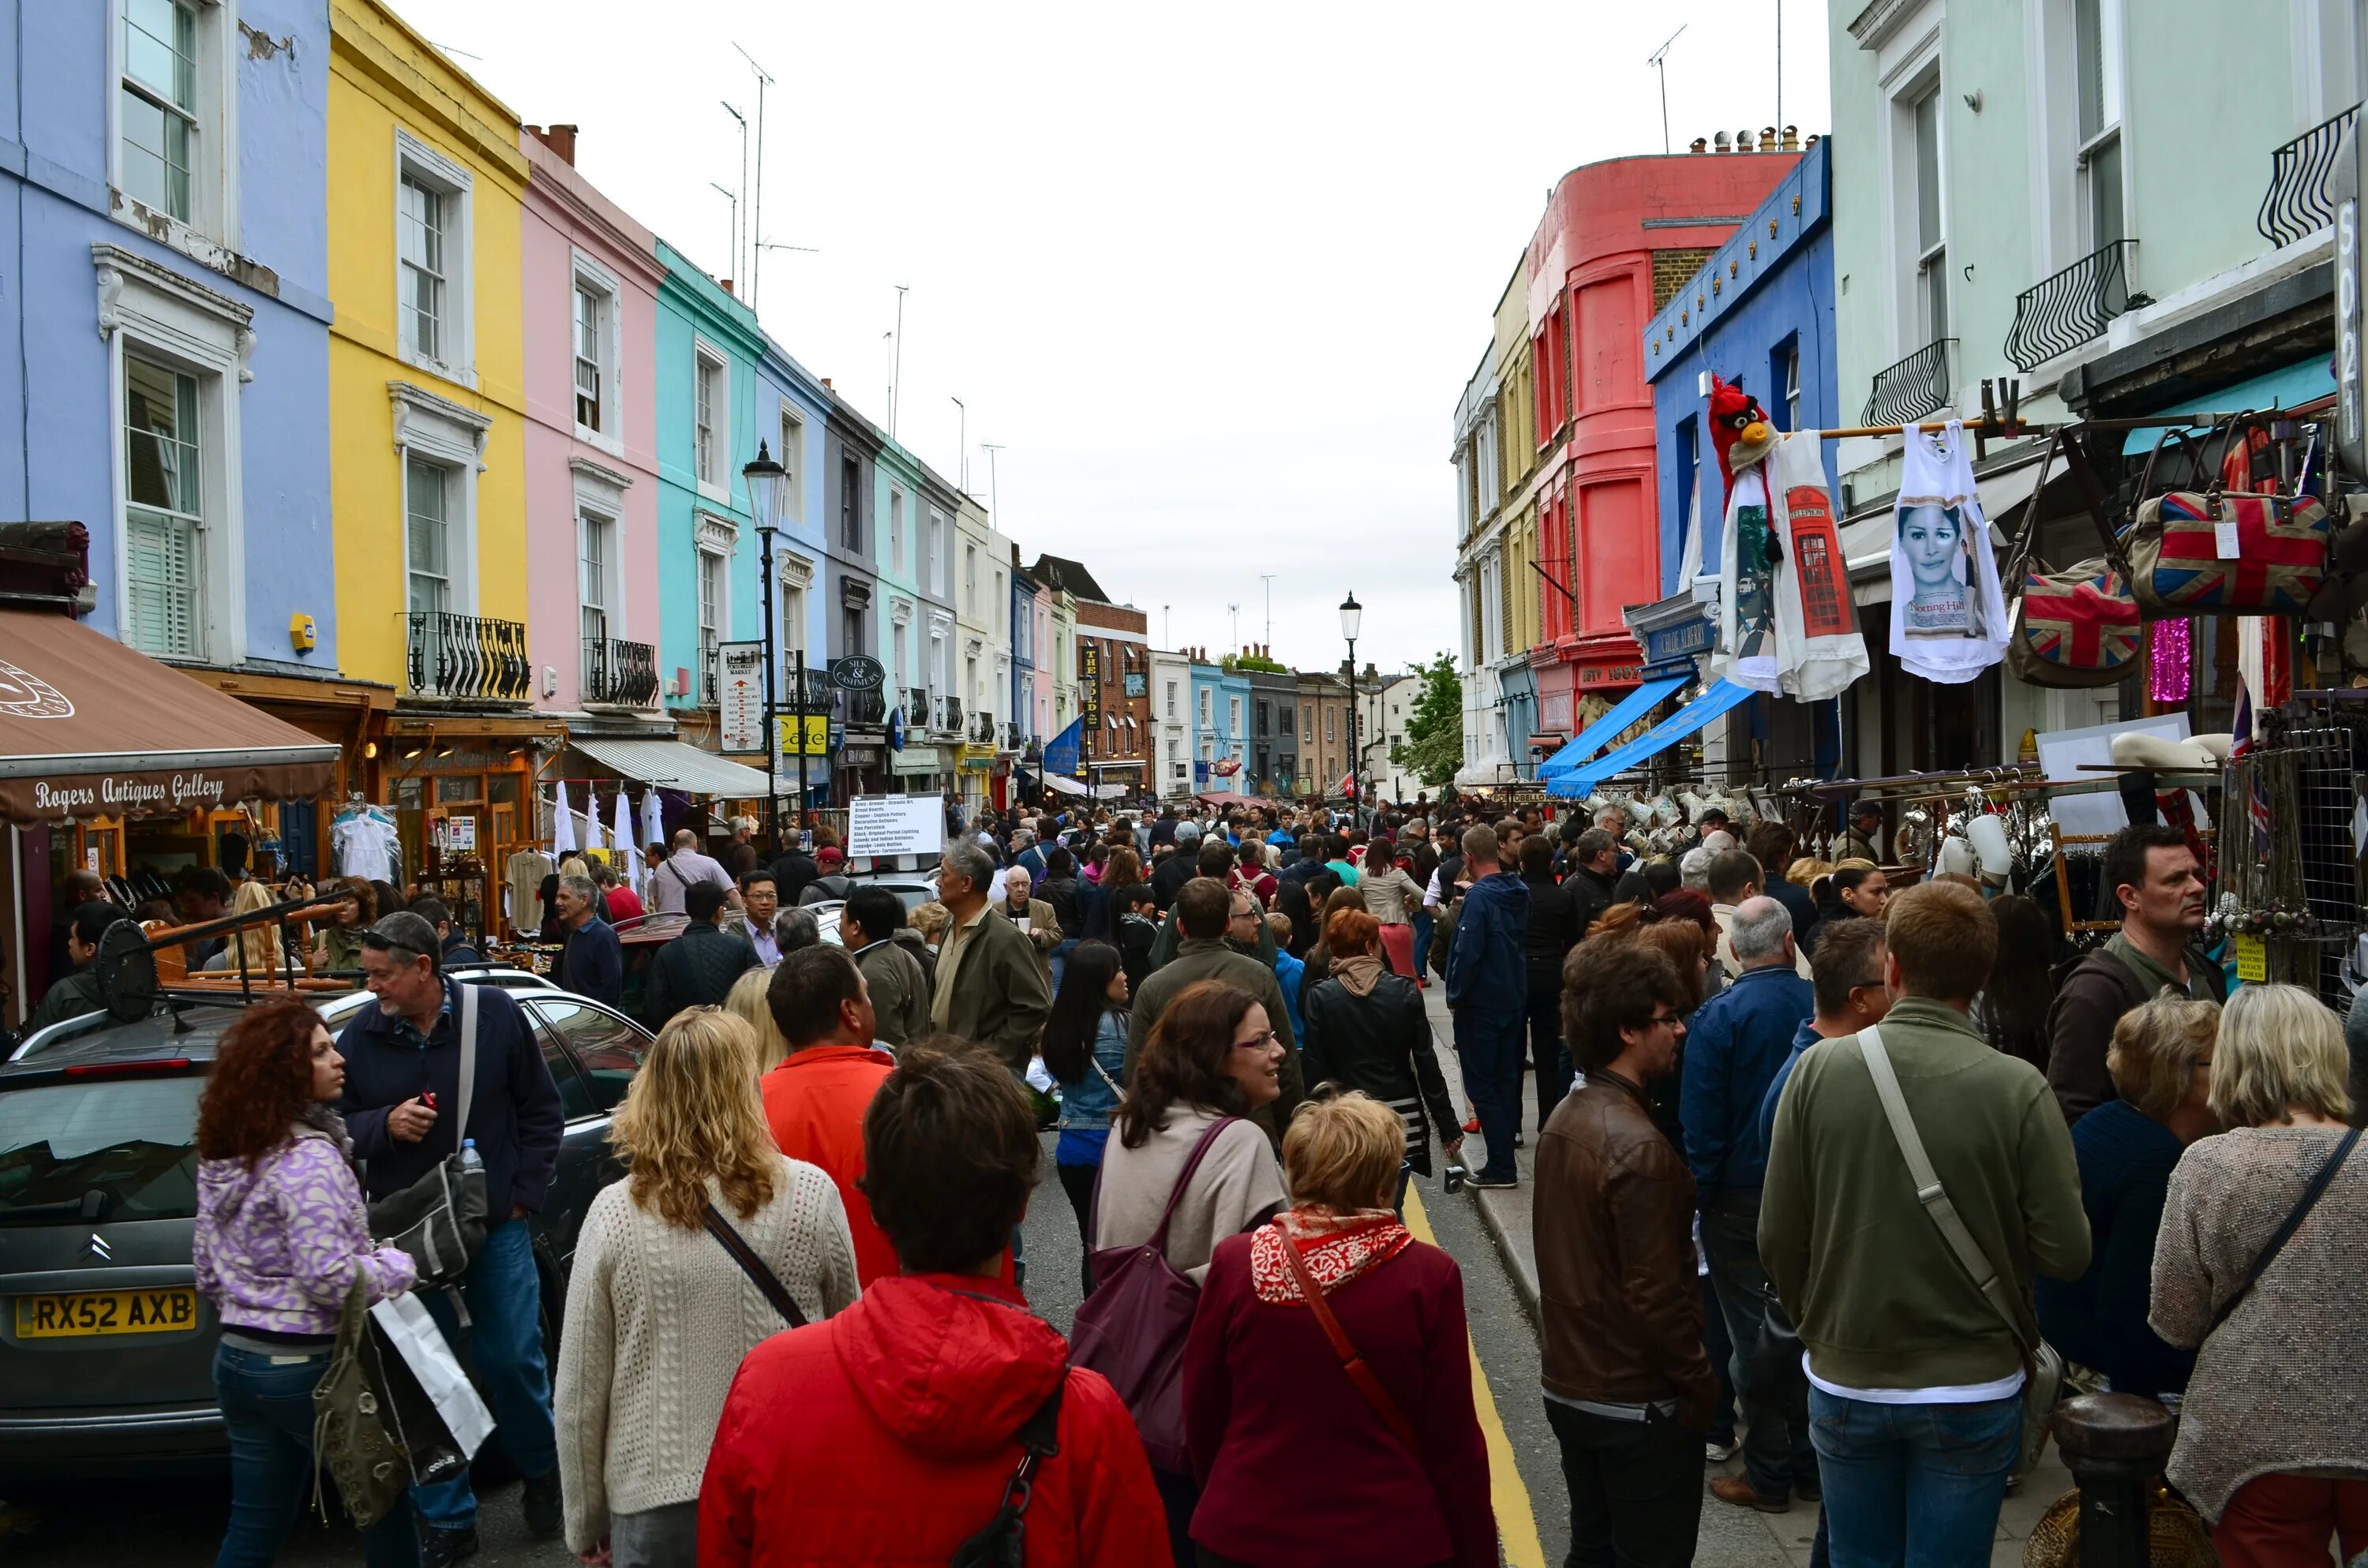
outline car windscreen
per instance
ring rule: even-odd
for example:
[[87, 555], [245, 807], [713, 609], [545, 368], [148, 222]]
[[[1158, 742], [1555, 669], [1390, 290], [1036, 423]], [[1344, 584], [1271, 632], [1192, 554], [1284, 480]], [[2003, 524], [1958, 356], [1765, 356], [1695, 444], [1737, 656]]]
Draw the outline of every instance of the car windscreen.
[[102, 1194], [101, 1216], [109, 1221], [191, 1218], [196, 1214], [195, 1125], [204, 1076], [189, 1073], [165, 1076], [43, 1085], [0, 1093], [0, 1223], [27, 1222], [39, 1211], [55, 1210], [60, 1222], [74, 1222], [90, 1193]]

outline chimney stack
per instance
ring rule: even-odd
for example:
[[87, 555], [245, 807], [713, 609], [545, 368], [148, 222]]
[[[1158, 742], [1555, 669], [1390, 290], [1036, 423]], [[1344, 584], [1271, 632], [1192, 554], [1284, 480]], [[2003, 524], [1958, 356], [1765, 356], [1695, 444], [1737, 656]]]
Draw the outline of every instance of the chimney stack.
[[1705, 153], [1709, 147], [1706, 139], [1696, 137], [1690, 144], [1690, 153]]
[[832, 379], [828, 377], [820, 378], [820, 384], [825, 392], [834, 390]]
[[525, 127], [571, 167], [575, 166], [577, 124], [553, 124], [548, 127], [530, 125]]
[[1759, 135], [1758, 150], [1761, 152], [1770, 152], [1776, 150], [1778, 134], [1775, 127], [1763, 127]]
[[1713, 141], [1714, 151], [1719, 153], [1725, 153], [1730, 151], [1730, 134], [1724, 130], [1715, 131]]
[[1780, 150], [1790, 152], [1800, 150], [1800, 142], [1798, 129], [1796, 125], [1787, 125], [1782, 128]]
[[734, 280], [730, 278], [721, 278], [719, 282], [721, 289], [728, 295], [734, 294]]

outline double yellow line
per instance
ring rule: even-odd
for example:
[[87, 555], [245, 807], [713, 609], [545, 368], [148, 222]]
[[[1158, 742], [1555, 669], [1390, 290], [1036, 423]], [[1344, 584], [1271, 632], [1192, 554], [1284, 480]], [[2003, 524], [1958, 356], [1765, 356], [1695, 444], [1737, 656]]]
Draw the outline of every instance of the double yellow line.
[[[1475, 1413], [1484, 1433], [1488, 1459], [1493, 1506], [1504, 1560], [1512, 1568], [1546, 1568], [1546, 1559], [1538, 1533], [1531, 1500], [1518, 1469], [1509, 1439], [1499, 1417], [1483, 1366], [1467, 1331], [1467, 1351], [1470, 1357]], [[1417, 1191], [1410, 1187], [1406, 1199], [1405, 1221], [1410, 1232], [1424, 1244], [1438, 1244]]]

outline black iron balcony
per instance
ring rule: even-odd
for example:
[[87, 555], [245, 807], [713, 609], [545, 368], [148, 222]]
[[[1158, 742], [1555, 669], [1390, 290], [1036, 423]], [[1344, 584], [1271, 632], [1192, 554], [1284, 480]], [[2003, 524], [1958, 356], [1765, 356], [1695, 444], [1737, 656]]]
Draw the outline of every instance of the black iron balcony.
[[886, 697], [881, 689], [860, 691], [837, 688], [835, 692], [835, 710], [843, 723], [849, 725], [879, 726], [884, 723], [887, 710]]
[[586, 703], [642, 709], [656, 708], [659, 695], [655, 651], [651, 645], [613, 639], [588, 639], [584, 642], [583, 699]]
[[2024, 372], [2102, 335], [2112, 321], [2133, 307], [2152, 302], [2145, 295], [2129, 292], [2128, 266], [2137, 240], [2117, 240], [2036, 284], [2018, 296], [2015, 317], [2005, 345], [2007, 355]]
[[958, 698], [942, 696], [936, 699], [936, 710], [932, 728], [940, 732], [960, 733], [963, 726], [963, 705]]
[[721, 677], [720, 673], [720, 649], [712, 633], [702, 633], [700, 659], [700, 707], [714, 708], [720, 706]]
[[924, 688], [905, 688], [903, 694], [903, 711], [907, 728], [919, 729], [928, 727], [930, 707], [929, 697]]
[[1923, 419], [1948, 404], [1951, 389], [1948, 369], [1949, 351], [1957, 341], [1952, 338], [1939, 338], [1874, 375], [1862, 422], [1869, 425], [1904, 425]]
[[966, 738], [971, 744], [992, 744], [996, 737], [996, 724], [991, 713], [976, 710], [969, 716]]
[[[825, 714], [832, 710], [833, 690], [826, 671], [810, 665], [804, 672], [805, 690], [804, 710], [809, 714]], [[776, 700], [780, 712], [795, 713], [797, 699], [797, 673], [793, 665], [785, 659]]]
[[523, 703], [531, 698], [531, 666], [527, 655], [526, 628], [518, 622], [439, 612], [406, 612], [404, 618], [406, 696], [450, 700]]
[[999, 750], [1017, 751], [1021, 748], [1022, 743], [1019, 725], [1012, 722], [1006, 722], [1000, 727]]
[[2274, 244], [2283, 246], [2298, 241], [2332, 223], [2336, 210], [2328, 187], [2343, 132], [2357, 118], [2360, 106], [2356, 104], [2272, 152], [2272, 176], [2257, 218], [2257, 229]]

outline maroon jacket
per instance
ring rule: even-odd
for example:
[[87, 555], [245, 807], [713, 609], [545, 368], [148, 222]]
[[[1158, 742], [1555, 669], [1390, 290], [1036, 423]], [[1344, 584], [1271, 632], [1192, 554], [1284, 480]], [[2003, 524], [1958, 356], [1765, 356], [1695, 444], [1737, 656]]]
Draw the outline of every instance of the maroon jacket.
[[1485, 1442], [1475, 1415], [1460, 1270], [1444, 1251], [1419, 1242], [1326, 1296], [1341, 1326], [1425, 1444], [1418, 1462], [1353, 1385], [1307, 1306], [1264, 1303], [1252, 1287], [1249, 1233], [1218, 1244], [1195, 1316], [1181, 1368], [1187, 1437], [1202, 1490], [1190, 1534], [1212, 1551], [1244, 1562], [1309, 1568], [1416, 1568], [1450, 1562], [1461, 1568], [1495, 1568], [1498, 1556]]

